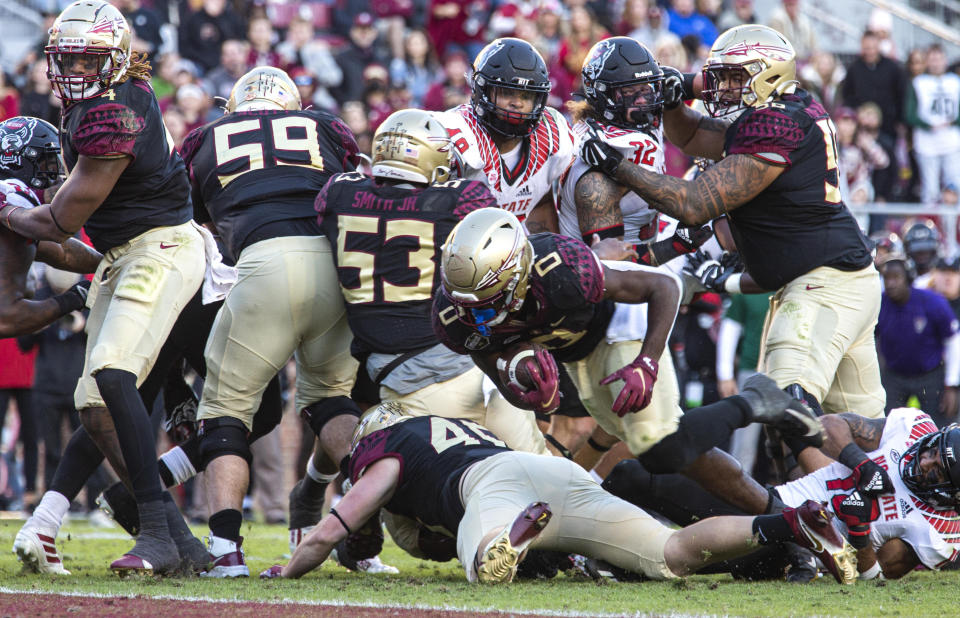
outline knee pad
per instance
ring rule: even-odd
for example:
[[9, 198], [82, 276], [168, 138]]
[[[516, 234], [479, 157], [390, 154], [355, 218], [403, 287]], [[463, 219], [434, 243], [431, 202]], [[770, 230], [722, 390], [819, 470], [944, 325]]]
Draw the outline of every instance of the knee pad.
[[252, 460], [252, 455], [248, 441], [249, 432], [241, 420], [230, 417], [220, 417], [211, 419], [205, 419], [200, 422], [199, 434], [200, 438], [200, 459], [204, 469], [209, 465], [210, 461], [225, 455], [233, 455], [243, 458], [249, 466]]
[[335, 417], [346, 414], [351, 415], [359, 419], [362, 414], [356, 403], [348, 397], [338, 396], [323, 399], [309, 405], [301, 410], [301, 416], [310, 427], [318, 439], [324, 426]]
[[700, 456], [701, 452], [686, 436], [682, 419], [677, 431], [663, 438], [648, 450], [636, 458], [651, 474], [667, 474], [680, 472]]

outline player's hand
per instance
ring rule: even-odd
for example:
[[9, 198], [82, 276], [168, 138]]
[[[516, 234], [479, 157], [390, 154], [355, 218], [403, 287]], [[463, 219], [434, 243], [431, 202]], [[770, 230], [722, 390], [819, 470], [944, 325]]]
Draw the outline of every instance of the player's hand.
[[581, 145], [581, 158], [590, 166], [598, 169], [608, 176], [614, 177], [619, 166], [623, 159], [623, 155], [615, 148], [604, 141], [596, 122], [589, 118], [586, 122], [588, 128]]
[[674, 249], [678, 255], [688, 254], [696, 251], [713, 236], [714, 232], [712, 226], [706, 225], [696, 228], [683, 225], [679, 225], [676, 230], [672, 238]]
[[524, 391], [514, 384], [507, 384], [508, 388], [530, 409], [545, 414], [550, 414], [558, 408], [560, 403], [559, 389], [559, 372], [554, 358], [548, 350], [541, 348], [536, 351], [534, 357], [536, 361], [537, 368], [531, 372], [531, 377], [536, 385], [532, 390]]
[[884, 494], [892, 494], [895, 490], [888, 474], [879, 464], [868, 458], [855, 467], [853, 471], [853, 476], [856, 482], [857, 490], [866, 497], [870, 498]]
[[637, 260], [638, 256], [635, 245], [629, 242], [613, 238], [600, 239], [599, 233], [592, 236], [591, 248], [598, 258], [602, 260], [620, 261]]
[[81, 310], [85, 307], [91, 282], [85, 279], [77, 283], [61, 294], [54, 297], [54, 299], [57, 303], [59, 308], [63, 314]]
[[611, 409], [621, 418], [630, 412], [636, 412], [649, 405], [658, 373], [658, 362], [648, 356], [641, 354], [638, 358], [628, 365], [609, 375], [600, 382], [601, 385], [607, 385], [617, 380], [623, 380], [624, 386]]
[[284, 565], [274, 565], [261, 572], [259, 576], [262, 579], [267, 579], [282, 578], [282, 570], [284, 567]]
[[678, 69], [668, 66], [660, 66], [664, 73], [663, 84], [663, 105], [665, 109], [670, 110], [677, 108], [685, 101], [683, 84], [684, 76]]
[[861, 549], [867, 546], [870, 542], [869, 538], [871, 523], [879, 518], [880, 511], [877, 499], [863, 496], [859, 491], [855, 491], [849, 495], [839, 494], [832, 498], [831, 505], [838, 518], [845, 523], [848, 529], [850, 542], [856, 549]]
[[703, 252], [699, 250], [695, 253], [689, 254], [687, 258], [687, 264], [684, 268], [684, 273], [698, 280], [705, 289], [716, 292], [725, 292], [725, 284], [727, 279], [735, 273], [734, 269], [725, 267], [719, 262], [709, 257]]

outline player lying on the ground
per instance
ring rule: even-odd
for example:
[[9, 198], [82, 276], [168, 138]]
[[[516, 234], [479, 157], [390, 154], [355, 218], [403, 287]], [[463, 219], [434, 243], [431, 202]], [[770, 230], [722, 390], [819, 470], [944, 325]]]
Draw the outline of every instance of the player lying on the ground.
[[[64, 270], [81, 273], [89, 273], [95, 271], [102, 255], [73, 237], [61, 244], [49, 241], [33, 242], [4, 227], [0, 227], [0, 337], [12, 337], [31, 333], [53, 322], [66, 313], [83, 308], [90, 283], [85, 279], [61, 294], [39, 301], [29, 300], [26, 288], [27, 273], [34, 259]], [[61, 171], [59, 160], [60, 149], [59, 134], [54, 126], [38, 118], [18, 116], [0, 123], [0, 140], [4, 146], [0, 164], [0, 206], [9, 204], [14, 208], [30, 209], [43, 203], [44, 191], [53, 187], [60, 181]]]
[[458, 419], [403, 416], [401, 404], [383, 404], [359, 424], [347, 468], [353, 485], [341, 501], [300, 544], [288, 565], [270, 567], [260, 576], [297, 578], [322, 563], [339, 540], [383, 509], [416, 520], [456, 540], [456, 550], [469, 582], [510, 582], [528, 547], [594, 556], [628, 570], [659, 580], [685, 576], [715, 561], [749, 553], [759, 546], [788, 540], [816, 550], [839, 582], [852, 583], [856, 575], [853, 550], [830, 524], [831, 517], [822, 505], [812, 500], [778, 515], [713, 518], [674, 532], [642, 510], [602, 490], [581, 467], [564, 458], [512, 451], [478, 424]]
[[[859, 576], [865, 580], [877, 577], [900, 578], [920, 564], [934, 571], [959, 558], [960, 548], [960, 424], [938, 430], [927, 414], [915, 409], [901, 408], [893, 410], [887, 419], [870, 419], [849, 413], [822, 416], [826, 439], [822, 451], [838, 461], [774, 489], [786, 504], [795, 506], [809, 499], [826, 502], [840, 528], [858, 548]], [[718, 514], [746, 514], [718, 501], [679, 475], [649, 475], [637, 461], [619, 463], [602, 485], [609, 491], [648, 510], [660, 512], [680, 525]], [[754, 564], [737, 567], [754, 577], [780, 577], [784, 567], [774, 559], [756, 569]]]

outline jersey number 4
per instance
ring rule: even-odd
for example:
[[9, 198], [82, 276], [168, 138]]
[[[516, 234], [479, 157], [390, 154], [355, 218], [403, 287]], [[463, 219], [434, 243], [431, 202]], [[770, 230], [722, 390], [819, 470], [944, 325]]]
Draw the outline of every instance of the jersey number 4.
[[257, 118], [219, 125], [213, 131], [214, 136], [217, 168], [238, 160], [246, 160], [246, 168], [236, 173], [218, 175], [221, 187], [225, 187], [232, 181], [247, 172], [262, 169], [267, 165], [292, 165], [312, 168], [322, 171], [324, 166], [319, 147], [317, 125], [316, 121], [310, 118], [298, 116], [288, 116], [272, 119], [268, 124], [273, 157], [271, 161], [266, 161], [263, 141], [268, 138], [265, 134], [257, 138], [258, 141], [231, 146], [232, 137], [240, 135], [263, 132], [262, 121], [266, 119]]
[[[377, 299], [376, 290], [378, 279], [382, 290], [380, 298], [385, 302], [422, 301], [432, 297], [435, 268], [434, 261], [434, 226], [432, 222], [414, 219], [394, 219], [386, 220], [373, 216], [352, 216], [342, 215], [338, 217], [339, 231], [337, 238], [337, 262], [339, 268], [353, 268], [358, 270], [359, 286], [352, 288], [341, 288], [347, 303], [371, 303]], [[377, 245], [382, 247], [392, 240], [402, 237], [410, 237], [418, 243], [417, 248], [409, 251], [407, 260], [409, 268], [418, 270], [419, 275], [416, 283], [412, 285], [400, 285], [391, 283], [379, 273], [376, 264], [378, 253], [347, 249], [347, 242], [355, 235], [371, 235], [377, 237]], [[383, 260], [394, 260], [398, 257], [394, 252], [379, 254]]]

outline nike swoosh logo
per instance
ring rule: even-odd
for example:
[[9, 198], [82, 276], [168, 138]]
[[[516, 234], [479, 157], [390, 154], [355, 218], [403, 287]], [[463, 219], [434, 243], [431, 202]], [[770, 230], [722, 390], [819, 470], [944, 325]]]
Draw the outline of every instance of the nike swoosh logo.
[[173, 248], [179, 246], [179, 244], [168, 244], [161, 242], [160, 244], [160, 248], [162, 249], [166, 249]]
[[824, 286], [818, 285], [813, 285], [807, 284], [805, 289], [808, 290], [822, 289]]
[[551, 322], [550, 325], [551, 327], [555, 327], [559, 325], [560, 323], [564, 321], [565, 317], [566, 316], [562, 317], [556, 321], [555, 322]]

